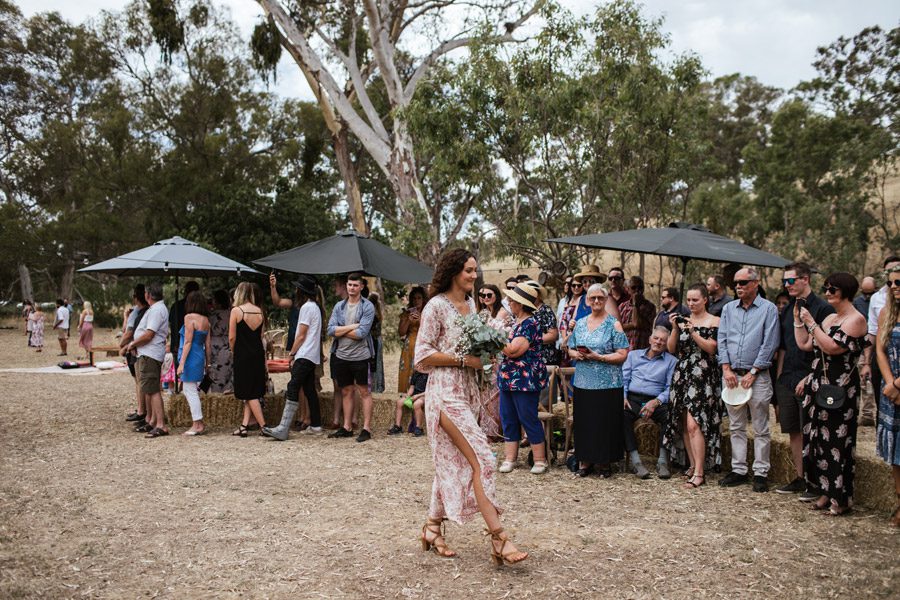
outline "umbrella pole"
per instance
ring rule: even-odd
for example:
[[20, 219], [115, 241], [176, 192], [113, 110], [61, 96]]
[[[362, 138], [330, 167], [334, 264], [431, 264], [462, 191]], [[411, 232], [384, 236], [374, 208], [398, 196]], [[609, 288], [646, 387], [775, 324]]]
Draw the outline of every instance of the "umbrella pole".
[[686, 274], [687, 269], [688, 259], [682, 256], [682, 268], [681, 279], [680, 294], [681, 300], [683, 303], [684, 299]]

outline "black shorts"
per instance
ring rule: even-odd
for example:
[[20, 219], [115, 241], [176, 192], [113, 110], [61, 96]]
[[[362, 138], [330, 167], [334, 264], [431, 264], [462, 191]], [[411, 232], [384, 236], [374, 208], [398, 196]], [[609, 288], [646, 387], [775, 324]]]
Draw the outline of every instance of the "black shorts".
[[410, 382], [414, 389], [412, 394], [417, 395], [425, 392], [427, 387], [428, 375], [417, 371], [413, 371]]
[[344, 387], [352, 384], [361, 385], [368, 385], [369, 366], [370, 361], [368, 359], [355, 361], [349, 361], [341, 359], [334, 355], [332, 361], [332, 374], [339, 387]]
[[781, 384], [776, 384], [774, 390], [778, 406], [778, 412], [781, 432], [785, 434], [798, 433], [802, 433], [802, 398], [796, 396], [793, 390]]

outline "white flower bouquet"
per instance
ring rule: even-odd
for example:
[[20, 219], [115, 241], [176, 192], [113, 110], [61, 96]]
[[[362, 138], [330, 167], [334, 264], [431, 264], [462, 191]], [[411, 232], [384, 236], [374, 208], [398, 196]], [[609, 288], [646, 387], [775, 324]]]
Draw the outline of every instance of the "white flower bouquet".
[[478, 357], [482, 363], [482, 369], [477, 371], [477, 377], [480, 385], [485, 385], [485, 374], [490, 371], [494, 360], [508, 342], [506, 334], [492, 327], [487, 323], [489, 315], [485, 310], [480, 313], [471, 313], [467, 315], [457, 317], [456, 323], [460, 330], [460, 335], [454, 348], [454, 353], [457, 358], [462, 359], [469, 354]]

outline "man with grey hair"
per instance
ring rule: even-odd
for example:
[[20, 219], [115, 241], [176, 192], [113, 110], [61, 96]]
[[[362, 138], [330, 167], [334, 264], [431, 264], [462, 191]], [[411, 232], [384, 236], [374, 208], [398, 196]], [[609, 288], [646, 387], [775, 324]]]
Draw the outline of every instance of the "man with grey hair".
[[146, 437], [153, 438], [168, 435], [168, 430], [165, 426], [163, 404], [160, 381], [161, 377], [161, 369], [166, 353], [166, 339], [169, 332], [168, 310], [163, 301], [162, 283], [154, 282], [147, 286], [145, 296], [149, 307], [144, 313], [134, 333], [133, 339], [125, 348], [126, 352], [137, 351], [136, 373], [141, 392], [145, 395], [147, 412], [145, 427], [135, 431], [144, 431], [149, 427]]
[[747, 462], [747, 418], [749, 410], [754, 432], [753, 492], [768, 492], [768, 473], [770, 466], [770, 443], [769, 410], [773, 389], [769, 371], [780, 340], [778, 310], [773, 303], [759, 296], [759, 274], [753, 267], [744, 267], [735, 274], [734, 281], [737, 299], [723, 306], [717, 340], [719, 363], [722, 369], [724, 385], [730, 389], [740, 387], [751, 392], [747, 402], [738, 406], [726, 405], [729, 418], [732, 455], [732, 471], [720, 480], [719, 485], [732, 487], [749, 482]]
[[660, 479], [667, 479], [671, 476], [668, 467], [668, 455], [662, 443], [662, 437], [667, 420], [671, 380], [677, 360], [665, 350], [670, 331], [667, 328], [660, 326], [655, 328], [650, 337], [649, 348], [630, 351], [622, 368], [623, 377], [624, 405], [623, 419], [625, 448], [629, 455], [635, 475], [642, 480], [651, 477], [648, 469], [642, 464], [634, 431], [634, 423], [639, 418], [646, 420], [652, 419], [659, 426], [659, 456], [657, 466], [657, 473]]

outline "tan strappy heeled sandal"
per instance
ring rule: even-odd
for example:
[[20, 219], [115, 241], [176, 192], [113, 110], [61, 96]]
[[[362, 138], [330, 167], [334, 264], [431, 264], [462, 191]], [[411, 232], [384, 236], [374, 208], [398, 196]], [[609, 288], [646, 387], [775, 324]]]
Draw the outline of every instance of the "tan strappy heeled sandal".
[[[449, 548], [444, 538], [443, 519], [438, 519], [428, 518], [422, 529], [421, 541], [423, 551], [433, 550], [439, 557], [449, 558], [456, 557], [457, 553]], [[434, 537], [429, 540], [429, 533]]]
[[[494, 562], [498, 566], [502, 566], [504, 563], [509, 564], [513, 564], [521, 562], [528, 558], [529, 554], [519, 550], [504, 552], [504, 548], [509, 541], [508, 536], [504, 535], [504, 530], [502, 527], [495, 530], [486, 530], [485, 535], [491, 536], [491, 556]], [[498, 541], [501, 542], [499, 548], [494, 543]]]

